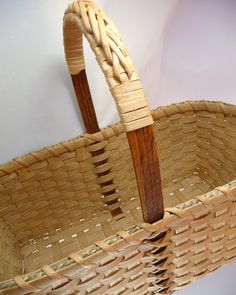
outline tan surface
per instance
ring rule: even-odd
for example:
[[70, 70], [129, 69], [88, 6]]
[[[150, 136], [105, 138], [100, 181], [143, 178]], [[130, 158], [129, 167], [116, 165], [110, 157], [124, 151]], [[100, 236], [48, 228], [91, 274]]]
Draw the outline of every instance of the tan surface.
[[152, 119], [146, 98], [138, 75], [128, 55], [127, 49], [125, 47], [116, 28], [110, 19], [91, 1], [77, 1], [70, 5], [66, 12], [64, 19], [64, 40], [65, 54], [70, 74], [77, 74], [85, 67], [84, 63], [82, 39], [82, 33], [85, 36], [96, 56], [97, 61], [101, 68], [117, 105], [121, 120], [124, 124], [126, 131], [135, 130], [152, 124]]
[[[112, 24], [96, 6], [89, 1], [80, 1], [68, 7], [64, 21], [64, 39], [67, 62], [71, 73], [78, 73], [84, 66], [82, 54], [81, 31], [85, 35], [94, 51], [117, 103], [124, 124], [114, 125], [95, 134], [73, 139], [14, 160], [0, 167], [0, 204], [1, 262], [5, 270], [0, 273], [2, 280], [16, 274], [15, 279], [0, 283], [0, 291], [5, 289], [4, 294], [87, 294], [169, 294], [235, 258], [236, 254], [236, 156], [236, 107], [228, 104], [204, 101], [194, 102], [190, 101], [159, 108], [150, 115], [140, 82], [117, 32]], [[151, 124], [154, 119], [160, 158], [161, 174], [166, 207], [164, 219], [152, 225], [142, 223], [134, 170], [128, 143], [125, 131], [137, 129]], [[113, 199], [114, 195], [104, 197], [104, 193], [115, 189], [119, 202], [109, 206], [105, 205], [109, 198]], [[123, 214], [112, 218], [110, 211], [121, 206]], [[113, 180], [112, 188], [98, 185]], [[95, 156], [93, 152], [103, 148], [105, 153]], [[99, 173], [110, 170], [109, 174], [98, 177]], [[96, 163], [107, 160], [107, 164], [96, 166]]]
[[15, 236], [9, 230], [9, 226], [5, 224], [4, 220], [1, 217], [0, 222], [0, 280], [7, 278], [13, 277], [15, 274], [20, 272], [21, 268], [21, 267], [19, 259], [20, 254], [19, 251], [19, 246], [17, 246]]
[[[28, 155], [0, 167], [1, 208], [6, 208], [1, 211], [1, 217], [15, 236], [21, 255], [21, 272], [29, 272], [55, 262], [70, 254], [86, 247], [142, 221], [132, 161], [123, 125], [115, 125], [93, 135], [87, 135]], [[197, 197], [235, 179], [236, 171], [236, 146], [235, 121], [236, 107], [220, 103], [199, 101], [197, 102], [187, 102], [159, 108], [153, 112], [160, 154], [160, 160], [165, 206], [172, 207]], [[205, 203], [192, 207], [197, 201], [191, 201], [180, 208], [187, 208], [191, 216], [206, 214], [204, 218], [197, 217], [196, 229], [200, 234], [196, 234], [189, 222], [189, 217], [184, 210], [177, 210], [185, 233], [181, 234], [173, 228], [183, 231], [178, 224], [170, 223], [169, 218], [164, 218], [162, 228], [171, 228], [165, 241], [165, 245], [173, 244], [181, 245], [183, 240], [184, 250], [179, 246], [166, 252], [175, 270], [169, 268], [171, 282], [167, 289], [177, 289], [188, 279], [188, 283], [199, 277], [199, 270], [204, 271], [200, 266], [196, 274], [187, 265], [184, 269], [180, 259], [172, 260], [173, 252], [178, 257], [196, 248], [195, 252], [203, 253], [198, 257], [206, 259], [204, 251], [211, 251], [213, 259], [205, 263], [204, 273], [231, 260], [231, 254], [235, 256], [235, 230], [236, 222], [234, 218], [235, 204], [220, 192], [220, 197], [215, 197]], [[105, 145], [105, 154], [112, 172], [110, 176], [114, 181], [124, 214], [115, 219], [103, 202], [99, 179], [95, 177], [95, 165], [90, 151]], [[201, 238], [203, 234], [208, 241], [195, 247], [185, 248]], [[9, 274], [2, 275], [2, 279], [7, 279], [15, 271], [12, 261], [9, 265]], [[148, 282], [145, 291], [150, 289], [149, 277], [154, 274], [146, 275], [146, 269], [143, 273]], [[210, 240], [219, 251], [206, 246]], [[141, 247], [142, 257], [150, 254], [153, 250], [147, 252]], [[146, 231], [142, 235], [147, 238], [154, 229]], [[182, 271], [188, 274], [181, 279]], [[227, 187], [235, 188], [236, 183]], [[171, 280], [173, 276], [177, 277], [176, 281]], [[232, 198], [235, 198], [235, 193], [231, 193]], [[130, 238], [126, 236], [127, 244]], [[209, 208], [208, 215], [205, 208]], [[158, 290], [160, 284], [155, 285]]]

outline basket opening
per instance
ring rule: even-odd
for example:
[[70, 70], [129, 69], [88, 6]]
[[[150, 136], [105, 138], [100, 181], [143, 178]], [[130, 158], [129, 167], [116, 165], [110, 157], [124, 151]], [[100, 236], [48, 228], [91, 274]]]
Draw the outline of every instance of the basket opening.
[[[0, 280], [7, 279], [17, 274], [27, 273], [66, 257], [70, 253], [75, 252], [88, 246], [99, 240], [109, 237], [121, 229], [127, 228], [141, 221], [142, 217], [133, 165], [128, 143], [122, 125], [117, 125], [113, 128], [108, 128], [97, 134], [89, 137], [83, 137], [45, 149], [33, 155], [28, 155], [17, 161], [9, 163], [0, 169], [0, 199], [1, 203], [0, 244]], [[183, 112], [170, 106], [165, 109], [164, 116], [162, 110], [157, 110], [153, 112], [158, 143], [165, 208], [175, 206], [210, 191], [235, 179], [236, 171], [236, 121], [235, 117], [216, 112], [196, 108]], [[97, 171], [94, 167], [94, 160], [91, 150], [91, 144], [100, 140], [104, 150], [107, 165], [98, 169], [109, 168], [111, 173], [105, 176], [114, 181], [106, 187], [101, 187]], [[113, 216], [104, 199], [104, 191], [115, 191], [115, 196], [122, 211], [118, 216]]]

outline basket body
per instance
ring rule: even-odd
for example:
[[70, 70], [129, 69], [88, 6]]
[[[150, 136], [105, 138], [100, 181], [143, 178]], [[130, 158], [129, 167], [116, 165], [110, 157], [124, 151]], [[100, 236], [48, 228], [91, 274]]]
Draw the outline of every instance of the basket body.
[[[8, 280], [0, 284], [0, 290], [5, 294], [68, 294], [147, 294], [155, 293], [169, 294], [235, 258], [236, 252], [236, 106], [215, 102], [200, 101], [196, 102], [188, 102], [162, 107], [152, 112], [158, 143], [165, 208], [165, 215], [163, 219], [151, 225], [142, 222], [142, 218], [134, 169], [126, 134], [122, 124], [114, 125], [92, 135], [86, 135], [42, 150], [17, 159], [0, 167], [1, 236], [0, 245], [0, 280]], [[112, 216], [103, 200], [105, 192], [111, 187], [100, 185], [111, 181], [119, 202], [113, 205], [123, 212], [116, 217]], [[97, 173], [105, 170], [110, 173], [99, 177]], [[106, 159], [106, 164], [99, 166], [95, 164]], [[101, 148], [104, 153], [96, 154]]]

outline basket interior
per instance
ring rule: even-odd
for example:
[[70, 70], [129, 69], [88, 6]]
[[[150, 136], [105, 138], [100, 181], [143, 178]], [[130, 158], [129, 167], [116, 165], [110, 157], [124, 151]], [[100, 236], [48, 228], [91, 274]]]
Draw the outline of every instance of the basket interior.
[[[142, 220], [142, 215], [138, 197], [137, 185], [127, 138], [122, 125], [117, 125], [108, 128], [96, 134], [80, 138], [51, 147], [16, 160], [0, 168], [0, 200], [1, 204], [0, 217], [0, 280], [7, 279], [17, 274], [21, 274], [32, 271], [61, 259], [71, 253], [84, 248], [99, 240], [103, 239]], [[197, 108], [182, 112], [180, 108], [167, 107], [153, 111], [158, 144], [165, 207], [175, 206], [207, 192], [218, 186], [223, 185], [235, 179], [236, 171], [236, 117], [219, 111], [215, 112]], [[116, 202], [104, 202], [109, 196], [105, 191], [112, 191], [111, 201], [116, 197]], [[98, 167], [97, 163], [102, 163], [98, 169], [106, 169], [109, 173], [101, 175], [97, 171]], [[118, 208], [122, 209], [116, 216], [110, 213]], [[97, 153], [96, 149], [103, 152]]]

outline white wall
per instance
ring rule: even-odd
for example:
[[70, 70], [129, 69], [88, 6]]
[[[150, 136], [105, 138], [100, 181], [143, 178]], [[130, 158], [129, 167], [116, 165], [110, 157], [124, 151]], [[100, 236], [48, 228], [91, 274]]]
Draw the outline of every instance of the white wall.
[[[98, 2], [117, 25], [125, 43], [141, 76], [146, 93], [152, 108], [169, 103], [190, 99], [201, 99], [222, 100], [236, 104], [236, 30], [236, 0], [148, 0], [99, 0]], [[0, 0], [0, 33], [1, 37], [0, 58], [0, 163], [4, 163], [16, 156], [80, 135], [83, 129], [64, 58], [62, 43], [62, 15], [69, 0], [20, 0]], [[91, 88], [100, 124], [102, 128], [119, 119], [114, 104], [92, 54], [86, 46], [87, 65]], [[178, 293], [183, 294], [235, 295], [236, 286], [234, 276], [236, 264], [232, 264]]]

